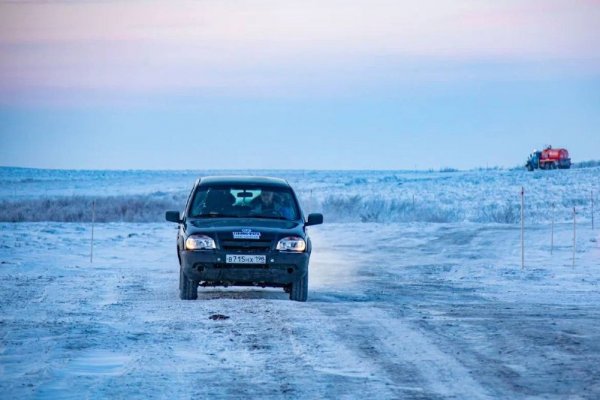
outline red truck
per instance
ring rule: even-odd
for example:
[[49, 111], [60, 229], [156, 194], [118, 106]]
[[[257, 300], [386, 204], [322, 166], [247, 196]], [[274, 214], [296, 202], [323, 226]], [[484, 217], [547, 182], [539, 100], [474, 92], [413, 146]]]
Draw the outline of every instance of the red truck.
[[567, 169], [571, 167], [571, 160], [567, 149], [561, 148], [554, 149], [550, 146], [548, 146], [542, 151], [536, 151], [532, 152], [526, 164], [526, 168], [530, 171], [537, 169], [554, 169], [558, 168], [563, 169]]

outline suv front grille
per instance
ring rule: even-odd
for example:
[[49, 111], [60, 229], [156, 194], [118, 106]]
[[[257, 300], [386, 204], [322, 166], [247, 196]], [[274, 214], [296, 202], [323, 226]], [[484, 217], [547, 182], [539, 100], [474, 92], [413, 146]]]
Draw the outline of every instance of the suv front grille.
[[237, 240], [231, 241], [221, 241], [221, 246], [223, 250], [236, 252], [255, 253], [262, 252], [262, 253], [270, 251], [271, 247], [271, 241], [249, 241]]

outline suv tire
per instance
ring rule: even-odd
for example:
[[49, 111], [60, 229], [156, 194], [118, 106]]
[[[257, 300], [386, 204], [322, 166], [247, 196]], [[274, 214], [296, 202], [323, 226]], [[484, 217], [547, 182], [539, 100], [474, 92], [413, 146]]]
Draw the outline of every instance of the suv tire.
[[308, 290], [308, 271], [305, 276], [296, 282], [291, 285], [290, 295], [290, 299], [295, 301], [304, 302], [307, 300]]
[[197, 298], [198, 286], [198, 282], [189, 279], [185, 274], [182, 267], [180, 267], [180, 279], [179, 283], [180, 291], [180, 298], [183, 300], [196, 300]]

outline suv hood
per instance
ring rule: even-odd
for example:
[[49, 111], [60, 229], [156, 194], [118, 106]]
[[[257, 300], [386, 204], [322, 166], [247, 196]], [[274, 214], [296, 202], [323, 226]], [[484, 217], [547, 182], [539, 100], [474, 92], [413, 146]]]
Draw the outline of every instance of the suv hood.
[[249, 230], [252, 232], [259, 232], [261, 240], [270, 239], [282, 235], [295, 235], [304, 237], [303, 224], [297, 221], [290, 221], [270, 219], [242, 218], [204, 218], [200, 219], [190, 219], [185, 222], [185, 230], [187, 234], [202, 233], [212, 233], [220, 239], [234, 239], [233, 232], [243, 232]]

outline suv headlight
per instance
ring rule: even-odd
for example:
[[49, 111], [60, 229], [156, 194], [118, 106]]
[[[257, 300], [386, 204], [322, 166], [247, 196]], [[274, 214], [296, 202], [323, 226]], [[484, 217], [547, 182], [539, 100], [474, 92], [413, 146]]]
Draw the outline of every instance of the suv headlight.
[[212, 249], [216, 249], [216, 245], [214, 240], [210, 237], [205, 235], [191, 235], [186, 239], [185, 244], [185, 250], [199, 250]]
[[282, 251], [301, 252], [305, 251], [306, 247], [306, 241], [300, 237], [293, 236], [291, 237], [286, 237], [282, 239], [277, 243], [276, 250]]

